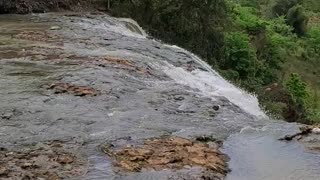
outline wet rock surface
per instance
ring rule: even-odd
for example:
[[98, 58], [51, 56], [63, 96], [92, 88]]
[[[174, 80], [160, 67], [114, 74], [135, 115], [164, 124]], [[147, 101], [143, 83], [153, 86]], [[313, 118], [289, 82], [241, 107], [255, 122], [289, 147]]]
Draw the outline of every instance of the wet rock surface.
[[[0, 16], [0, 117], [0, 146], [8, 148], [1, 155], [13, 152], [12, 158], [5, 157], [4, 163], [11, 162], [12, 166], [5, 166], [0, 169], [3, 177], [24, 176], [26, 172], [23, 168], [30, 169], [30, 178], [40, 177], [45, 179], [74, 177], [85, 174], [78, 179], [160, 179], [196, 179], [206, 175], [224, 177], [226, 163], [219, 158], [215, 159], [206, 152], [201, 154], [212, 157], [212, 162], [219, 162], [218, 170], [210, 169], [208, 161], [203, 159], [183, 160], [184, 164], [172, 164], [176, 167], [150, 165], [149, 170], [132, 173], [118, 173], [111, 160], [96, 149], [107, 140], [118, 140], [130, 136], [131, 141], [135, 142], [154, 137], [169, 135], [184, 137], [190, 139], [209, 134], [213, 138], [222, 140], [232, 133], [239, 131], [242, 127], [254, 123], [254, 118], [250, 115], [231, 103], [226, 98], [217, 96], [213, 102], [212, 97], [202, 95], [198, 89], [187, 86], [174, 80], [165, 72], [166, 68], [177, 68], [192, 73], [187, 62], [193, 61], [192, 57], [184, 53], [179, 53], [180, 50], [146, 38], [139, 33], [128, 30], [125, 22], [103, 15], [81, 15], [73, 14], [46, 14], [21, 16], [17, 15]], [[25, 145], [43, 142], [59, 141], [68, 138], [75, 138], [84, 143], [78, 146], [80, 152], [84, 152], [84, 156], [80, 158], [71, 152], [62, 153], [62, 148], [55, 151], [49, 144], [47, 149], [24, 150]], [[37, 157], [54, 158], [46, 167], [58, 165], [47, 172], [34, 165], [33, 159], [28, 158], [29, 153], [36, 153]], [[74, 165], [81, 164], [77, 161], [88, 162], [82, 164], [78, 174], [72, 175]], [[188, 154], [187, 147], [177, 146], [183, 149], [184, 157]], [[158, 164], [155, 154], [154, 158], [149, 160], [151, 164]], [[23, 164], [19, 163], [18, 153], [23, 155]], [[199, 68], [202, 66], [194, 62], [191, 69]], [[200, 146], [200, 152], [208, 147]], [[190, 165], [189, 169], [181, 168], [185, 165]], [[170, 161], [178, 161], [173, 156]], [[164, 167], [173, 170], [168, 172]], [[159, 159], [165, 162], [169, 159]], [[164, 146], [169, 144], [163, 141]], [[127, 142], [123, 146], [131, 143]]]
[[179, 137], [164, 137], [160, 138], [154, 138], [144, 141], [143, 145], [137, 146], [129, 146], [118, 149], [113, 149], [109, 146], [103, 146], [102, 149], [108, 155], [115, 159], [115, 165], [126, 171], [139, 172], [144, 169], [149, 170], [161, 170], [168, 169], [177, 170], [189, 167], [202, 167], [207, 172], [216, 175], [209, 179], [222, 179], [228, 171], [226, 163], [226, 155], [222, 154], [217, 148], [217, 146], [209, 145], [205, 143], [195, 142]]
[[279, 139], [282, 141], [298, 141], [302, 143], [302, 144], [306, 146], [306, 148], [312, 151], [316, 151], [320, 152], [320, 125], [312, 125], [308, 126], [303, 126], [300, 128], [300, 132], [291, 135], [287, 135], [284, 137]]
[[4, 148], [0, 148], [0, 179], [31, 179], [29, 180], [38, 179], [57, 180], [69, 178], [74, 178], [84, 176], [86, 173], [88, 164], [85, 157], [78, 150], [81, 145], [72, 143], [67, 144], [63, 142], [59, 141], [51, 141], [53, 142], [39, 143], [32, 145], [27, 145], [8, 149]]
[[90, 87], [82, 86], [78, 86], [67, 83], [53, 83], [47, 88], [53, 90], [55, 94], [67, 93], [72, 94], [76, 96], [96, 96], [100, 94], [100, 92], [99, 91], [94, 89]]
[[23, 31], [13, 36], [14, 38], [26, 40], [37, 41], [44, 42], [57, 41], [59, 37], [55, 35], [46, 32], [40, 31]]
[[[75, 139], [81, 143], [76, 145], [78, 151], [57, 150], [63, 154], [52, 152], [55, 157], [54, 163], [60, 165], [51, 173], [56, 173], [61, 178], [75, 177], [64, 172], [79, 161], [87, 163], [75, 179], [185, 179], [183, 180], [221, 178], [220, 174], [210, 169], [202, 159], [185, 160], [190, 167], [166, 169], [155, 167], [134, 172], [117, 172], [118, 168], [113, 166], [113, 160], [100, 151], [97, 147], [110, 141], [119, 142], [119, 148], [131, 144], [143, 146], [144, 140], [165, 135], [201, 141], [203, 143], [214, 143], [212, 149], [219, 149], [219, 142], [224, 142], [231, 135], [242, 131], [247, 127], [262, 129], [271, 122], [249, 114], [250, 109], [255, 114], [261, 114], [256, 101], [225, 81], [216, 72], [210, 72], [194, 55], [176, 47], [164, 44], [146, 37], [135, 28], [127, 29], [128, 21], [113, 18], [106, 15], [67, 13], [19, 15], [0, 16], [0, 147], [6, 148], [4, 155], [11, 152], [26, 154], [32, 151], [24, 149], [40, 142], [61, 141], [65, 139]], [[12, 173], [21, 175], [25, 172], [22, 167], [28, 168], [33, 162], [25, 158], [22, 163], [13, 166], [21, 169], [9, 171], [7, 166], [0, 168], [2, 174]], [[237, 138], [234, 143], [239, 147], [231, 147], [230, 151], [244, 147]], [[72, 159], [78, 155], [74, 152], [84, 152], [81, 158]], [[264, 177], [262, 173], [250, 179], [255, 180]], [[46, 152], [34, 147], [39, 156]], [[6, 161], [18, 162], [18, 157]], [[313, 162], [315, 158], [311, 156], [307, 162]], [[185, 146], [179, 146], [183, 151], [187, 153]], [[247, 149], [243, 155], [234, 158], [246, 157]], [[242, 165], [232, 166], [235, 171]], [[295, 128], [289, 127], [288, 134]], [[311, 175], [318, 175], [317, 170]], [[260, 168], [255, 164], [254, 170]], [[243, 140], [253, 140], [248, 137]], [[166, 162], [168, 158], [160, 160]], [[128, 148], [132, 151], [134, 146]], [[155, 164], [159, 162], [149, 162]]]

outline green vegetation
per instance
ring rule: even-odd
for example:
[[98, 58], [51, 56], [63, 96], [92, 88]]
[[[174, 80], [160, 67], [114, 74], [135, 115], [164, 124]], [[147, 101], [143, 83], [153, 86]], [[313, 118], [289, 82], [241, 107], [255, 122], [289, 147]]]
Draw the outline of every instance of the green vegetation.
[[170, 0], [166, 1], [154, 0], [118, 0], [111, 3], [111, 11], [114, 15], [130, 17], [138, 21], [151, 35], [166, 42], [178, 45], [199, 55], [215, 68], [226, 78], [251, 92], [257, 94], [261, 103], [266, 110], [276, 117], [283, 118], [289, 121], [296, 121], [306, 123], [320, 122], [320, 97], [317, 92], [320, 87], [320, 70], [319, 62], [320, 54], [320, 1], [316, 0], [209, 0], [205, 1], [187, 0]]
[[126, 0], [114, 1], [111, 5], [113, 13], [118, 16], [122, 16], [131, 17], [137, 21], [150, 33], [155, 37], [172, 44], [176, 44], [195, 53], [200, 55], [213, 64], [214, 64], [217, 59], [221, 59], [221, 55], [222, 53], [220, 47], [224, 44], [223, 31], [220, 29], [226, 21], [226, 5], [223, 0], [210, 0], [206, 1], [184, 0], [171, 0], [167, 1], [155, 0], [140, 0], [136, 1]]

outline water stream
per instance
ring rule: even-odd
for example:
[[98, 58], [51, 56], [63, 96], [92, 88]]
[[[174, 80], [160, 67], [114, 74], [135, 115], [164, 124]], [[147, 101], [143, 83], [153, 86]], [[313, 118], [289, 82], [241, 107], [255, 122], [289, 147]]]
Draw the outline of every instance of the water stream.
[[[313, 180], [320, 179], [320, 154], [307, 152], [302, 145], [296, 142], [287, 143], [278, 141], [279, 137], [296, 132], [299, 125], [269, 119], [260, 108], [257, 98], [236, 87], [224, 79], [206, 63], [193, 54], [176, 46], [172, 46], [147, 38], [146, 34], [133, 20], [112, 18], [106, 15], [95, 15], [77, 16], [65, 14], [42, 14], [24, 16], [8, 15], [0, 16], [0, 115], [11, 113], [9, 120], [0, 119], [0, 145], [7, 146], [71, 137], [87, 144], [83, 150], [88, 156], [90, 163], [88, 174], [83, 179], [167, 179], [178, 174], [193, 173], [193, 170], [177, 172], [165, 171], [128, 174], [119, 174], [113, 171], [110, 161], [105, 155], [97, 150], [98, 146], [109, 141], [140, 141], [146, 138], [155, 137], [167, 134], [190, 138], [206, 134], [225, 141], [222, 150], [232, 158], [229, 163], [231, 170], [226, 180]], [[60, 81], [80, 85], [90, 86], [103, 92], [99, 97], [77, 97], [66, 94], [55, 95], [44, 87], [49, 84]], [[142, 71], [102, 64], [105, 58], [127, 59]], [[47, 32], [44, 34], [36, 33], [37, 40], [13, 38], [25, 31]], [[53, 26], [60, 26], [60, 30], [49, 30]], [[213, 110], [213, 106], [220, 106], [218, 111]]]

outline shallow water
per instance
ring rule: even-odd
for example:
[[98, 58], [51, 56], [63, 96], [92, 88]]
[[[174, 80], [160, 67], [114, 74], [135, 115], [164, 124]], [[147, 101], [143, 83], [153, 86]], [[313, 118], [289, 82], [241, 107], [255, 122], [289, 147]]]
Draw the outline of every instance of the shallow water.
[[[27, 144], [42, 141], [72, 138], [84, 144], [80, 149], [89, 157], [89, 171], [83, 179], [167, 179], [171, 177], [178, 179], [184, 176], [188, 179], [199, 171], [195, 168], [175, 172], [167, 171], [153, 172], [145, 171], [140, 173], [126, 174], [117, 173], [112, 167], [111, 162], [99, 149], [99, 145], [109, 142], [119, 143], [138, 142], [146, 138], [168, 135], [174, 135], [189, 138], [205, 135], [209, 135], [221, 140], [226, 140], [223, 149], [231, 158], [230, 165], [232, 171], [226, 179], [231, 180], [280, 179], [317, 179], [319, 175], [319, 155], [306, 152], [302, 146], [295, 142], [289, 143], [279, 142], [277, 139], [285, 134], [296, 132], [299, 125], [275, 122], [268, 119], [260, 109], [256, 98], [230, 84], [197, 57], [183, 49], [161, 43], [147, 38], [138, 26], [130, 21], [107, 16], [87, 15], [41, 14], [24, 16], [10, 15], [0, 16], [0, 99], [0, 146], [9, 146]], [[94, 97], [78, 97], [68, 94], [55, 94], [46, 88], [49, 84], [62, 82], [91, 87], [101, 91], [101, 95]], [[40, 33], [38, 40], [13, 38], [18, 34], [25, 31], [45, 32], [45, 37]], [[133, 67], [104, 62], [109, 58], [127, 59]], [[60, 26], [61, 30], [50, 30], [50, 26]], [[221, 106], [218, 111], [214, 110], [215, 105]]]
[[[319, 179], [320, 175], [320, 154], [315, 152], [316, 153], [307, 152], [304, 146], [295, 142], [282, 142], [277, 140], [284, 131], [274, 130], [274, 125], [267, 128], [261, 129], [253, 129], [249, 128], [237, 134], [231, 135], [225, 143], [224, 146], [224, 152], [230, 155], [231, 160], [229, 164], [232, 170], [226, 179], [229, 180], [257, 180], [255, 179], [268, 180], [280, 179], [283, 180], [312, 180]], [[284, 127], [282, 129], [290, 128], [280, 124], [276, 126]]]

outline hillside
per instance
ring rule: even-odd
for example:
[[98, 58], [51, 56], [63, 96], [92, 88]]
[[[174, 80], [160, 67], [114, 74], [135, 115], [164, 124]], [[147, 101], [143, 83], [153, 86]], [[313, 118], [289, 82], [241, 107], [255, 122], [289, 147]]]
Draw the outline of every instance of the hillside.
[[131, 17], [136, 20], [152, 35], [168, 43], [176, 44], [193, 52], [203, 58], [226, 78], [250, 92], [258, 95], [262, 106], [272, 115], [277, 118], [306, 123], [315, 123], [320, 121], [320, 109], [318, 92], [320, 84], [319, 75], [320, 68], [318, 64], [320, 48], [320, 33], [319, 14], [320, 2], [315, 0], [279, 0], [275, 1], [269, 0], [212, 0], [204, 2], [173, 0], [162, 3], [156, 0], [148, 1], [124, 1], [112, 2], [110, 11], [117, 16]]

